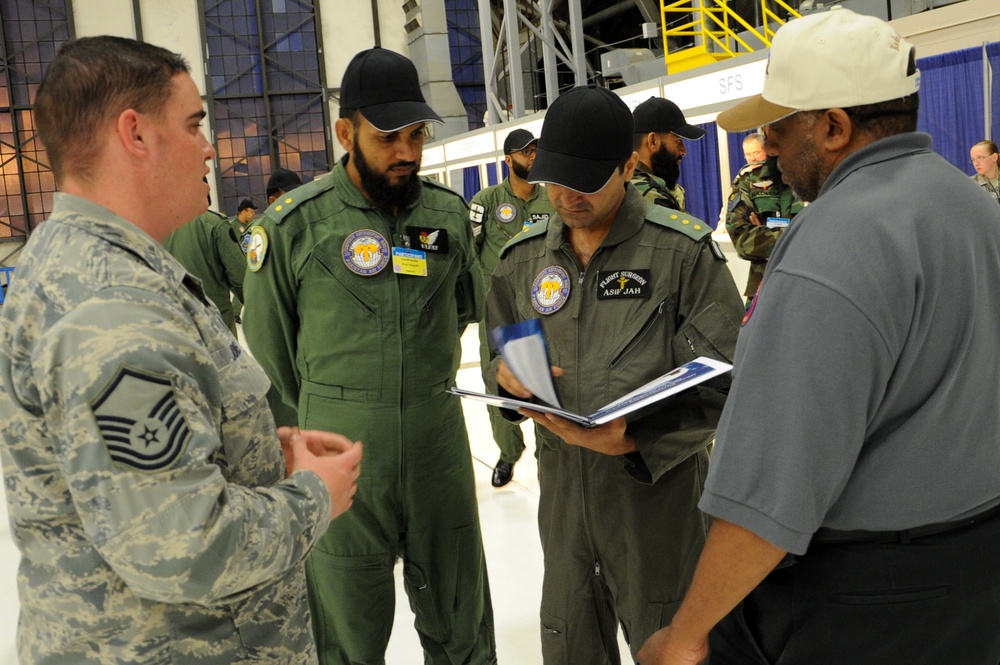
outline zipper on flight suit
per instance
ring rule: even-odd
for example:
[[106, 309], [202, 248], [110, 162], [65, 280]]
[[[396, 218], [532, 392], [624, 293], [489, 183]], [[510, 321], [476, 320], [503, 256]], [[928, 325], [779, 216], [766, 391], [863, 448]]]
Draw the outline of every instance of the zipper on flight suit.
[[[577, 453], [578, 469], [581, 487], [581, 506], [585, 533], [594, 563], [594, 577], [600, 579], [601, 575], [601, 564], [591, 529], [587, 497], [587, 485], [584, 470], [583, 448], [578, 448]], [[563, 251], [578, 268], [578, 284], [583, 285], [589, 267], [600, 252], [602, 248], [599, 246], [591, 257], [586, 267], [582, 267], [571, 247], [567, 248], [568, 242], [561, 247]], [[579, 333], [575, 337], [578, 342], [575, 351], [577, 368], [581, 366], [580, 360]], [[574, 317], [575, 325], [579, 325], [578, 311]]]

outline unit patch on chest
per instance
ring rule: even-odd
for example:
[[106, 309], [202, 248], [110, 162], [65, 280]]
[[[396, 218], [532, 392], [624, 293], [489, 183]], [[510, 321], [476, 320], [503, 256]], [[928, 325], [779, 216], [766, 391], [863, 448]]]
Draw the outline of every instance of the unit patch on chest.
[[447, 253], [449, 248], [448, 241], [448, 233], [446, 229], [439, 229], [414, 227], [406, 230], [405, 240], [408, 248], [417, 249], [427, 252], [436, 253]]
[[496, 216], [499, 221], [503, 223], [508, 223], [514, 220], [517, 215], [517, 210], [511, 203], [500, 203], [495, 212]]
[[598, 271], [597, 298], [602, 300], [609, 299], [636, 298], [649, 299], [651, 289], [651, 269], [623, 269], [610, 271]]
[[389, 246], [385, 238], [376, 231], [368, 229], [361, 229], [349, 235], [345, 240], [342, 246], [342, 256], [345, 264], [350, 271], [362, 276], [372, 276], [378, 274], [388, 265], [390, 258]]
[[571, 283], [569, 275], [565, 269], [560, 266], [549, 266], [541, 271], [536, 277], [532, 285], [531, 298], [533, 306], [540, 314], [547, 315], [558, 311], [567, 301], [571, 288]]

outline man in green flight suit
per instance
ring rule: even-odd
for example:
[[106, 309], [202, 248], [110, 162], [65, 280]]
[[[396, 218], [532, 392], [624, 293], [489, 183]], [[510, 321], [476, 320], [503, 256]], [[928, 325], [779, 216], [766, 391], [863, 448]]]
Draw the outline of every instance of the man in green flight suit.
[[670, 100], [658, 97], [652, 97], [639, 104], [633, 111], [634, 127], [633, 148], [638, 156], [638, 162], [631, 183], [647, 201], [672, 209], [685, 211], [685, 189], [677, 183], [680, 175], [680, 164], [686, 153], [684, 140], [700, 140], [705, 134], [705, 130], [688, 124], [680, 108]]
[[750, 163], [743, 167], [734, 180], [726, 214], [726, 229], [739, 257], [750, 262], [748, 280], [744, 293], [748, 308], [757, 291], [773, 248], [790, 221], [805, 205], [783, 180], [777, 165], [777, 158], [768, 156], [764, 161]]
[[[470, 218], [485, 285], [499, 262], [500, 249], [517, 233], [537, 222], [546, 222], [554, 211], [548, 199], [544, 185], [538, 185], [528, 182], [529, 173], [534, 160], [538, 141], [528, 130], [516, 129], [506, 136], [503, 148], [509, 173], [502, 183], [483, 189], [474, 196], [470, 205]], [[494, 438], [502, 453], [494, 469], [491, 482], [494, 487], [504, 487], [512, 479], [514, 466], [525, 449], [524, 439], [519, 425], [510, 422], [501, 415], [497, 407], [489, 406], [488, 411]], [[479, 325], [481, 363], [484, 368], [489, 364], [489, 345], [486, 325], [484, 320]]]
[[235, 336], [236, 330], [232, 293], [241, 301], [246, 262], [228, 218], [212, 210], [207, 211], [187, 224], [173, 232], [164, 239], [163, 245], [189, 272], [200, 280], [205, 294], [217, 307], [225, 324]]
[[460, 332], [482, 317], [482, 290], [467, 206], [459, 194], [418, 175], [427, 122], [441, 119], [424, 101], [414, 65], [402, 55], [378, 47], [358, 53], [347, 66], [341, 86], [341, 112], [334, 131], [347, 153], [331, 172], [290, 192], [271, 205], [251, 231], [247, 260], [245, 332], [251, 347], [288, 407], [296, 409], [301, 428], [332, 428], [366, 444], [366, 456], [353, 509], [322, 537], [306, 564], [317, 644], [322, 665], [383, 663], [394, 614], [393, 566], [397, 558], [404, 559], [403, 577], [427, 663], [481, 665], [496, 662], [492, 614], [468, 439], [459, 398], [444, 391], [453, 384], [460, 359]]
[[242, 240], [247, 232], [247, 228], [251, 225], [253, 219], [256, 213], [256, 208], [250, 199], [243, 199], [239, 205], [237, 215], [229, 220], [231, 225], [237, 238], [240, 242], [241, 250], [246, 251], [242, 244]]
[[[563, 408], [587, 414], [700, 355], [731, 361], [743, 310], [736, 286], [706, 222], [647, 202], [629, 182], [638, 159], [633, 149], [633, 119], [626, 104], [611, 91], [594, 87], [573, 89], [557, 98], [548, 110], [530, 180], [548, 183], [548, 194], [556, 212], [548, 223], [537, 223], [507, 244], [489, 288], [486, 322], [492, 327], [539, 318], [547, 340], [555, 384]], [[618, 661], [617, 629], [620, 624], [634, 655], [648, 636], [668, 623], [689, 584], [707, 529], [697, 506], [708, 465], [708, 452], [729, 384], [728, 375], [591, 430], [559, 418], [524, 409], [511, 417], [530, 416], [535, 422], [540, 485], [539, 528], [544, 556], [541, 620], [544, 665], [601, 665]], [[528, 399], [531, 395], [497, 356], [483, 378], [492, 393]]]

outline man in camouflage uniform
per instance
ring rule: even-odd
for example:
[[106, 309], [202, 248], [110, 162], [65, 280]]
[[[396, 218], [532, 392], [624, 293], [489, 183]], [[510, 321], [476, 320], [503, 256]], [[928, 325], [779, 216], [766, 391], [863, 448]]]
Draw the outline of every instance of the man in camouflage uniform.
[[[517, 233], [537, 222], [546, 222], [554, 211], [548, 199], [544, 185], [536, 185], [527, 181], [537, 147], [537, 140], [528, 130], [516, 129], [506, 137], [504, 144], [505, 161], [509, 169], [509, 176], [500, 184], [485, 188], [474, 196], [470, 205], [470, 218], [485, 285], [499, 262], [500, 249]], [[520, 427], [503, 418], [497, 407], [487, 406], [494, 438], [502, 453], [494, 469], [491, 482], [494, 487], [504, 487], [512, 479], [514, 466], [526, 447]], [[479, 326], [481, 363], [484, 368], [489, 364], [489, 343], [485, 321], [481, 321]]]
[[765, 161], [749, 163], [741, 169], [733, 182], [726, 215], [726, 229], [740, 258], [750, 261], [748, 281], [744, 293], [748, 307], [757, 291], [773, 248], [790, 221], [805, 205], [782, 179], [775, 157], [768, 157]]
[[676, 210], [685, 211], [685, 190], [678, 182], [681, 162], [686, 153], [683, 139], [700, 140], [705, 134], [705, 130], [688, 124], [680, 108], [673, 102], [664, 98], [654, 97], [639, 104], [633, 112], [635, 133], [633, 147], [638, 156], [638, 163], [631, 181], [633, 185], [646, 200], [652, 203]]
[[202, 180], [215, 153], [198, 127], [205, 111], [183, 59], [158, 47], [112, 36], [68, 41], [50, 65], [38, 89], [34, 117], [58, 184], [51, 217], [32, 234], [18, 263], [18, 276], [0, 317], [0, 450], [13, 538], [20, 551], [18, 657], [22, 664], [108, 665], [315, 663], [302, 562], [331, 519], [350, 506], [361, 449], [342, 437], [315, 432], [277, 435], [263, 398], [268, 381], [259, 367], [237, 344], [195, 279], [157, 242], [205, 209], [209, 187]]
[[395, 605], [394, 563], [403, 558], [403, 580], [424, 650], [424, 662], [433, 665], [487, 665], [496, 661], [492, 616], [468, 438], [459, 398], [449, 393], [459, 365], [461, 330], [482, 317], [481, 284], [467, 207], [461, 195], [418, 175], [427, 122], [441, 119], [424, 101], [414, 65], [401, 55], [378, 47], [358, 53], [347, 66], [341, 86], [341, 112], [334, 131], [347, 153], [331, 172], [285, 195], [270, 206], [253, 230], [247, 258], [245, 334], [252, 349], [303, 428], [334, 428], [367, 443], [367, 456], [354, 509], [334, 524], [320, 540], [307, 565], [315, 633], [323, 665], [381, 664], [391, 632]]
[[223, 320], [233, 335], [236, 335], [235, 312], [231, 294], [235, 294], [238, 304], [242, 299], [242, 291], [246, 262], [235, 233], [226, 217], [214, 211], [208, 210], [190, 222], [167, 236], [163, 242], [164, 248], [174, 256], [189, 273], [199, 278], [203, 291], [219, 310]]
[[[632, 149], [633, 121], [627, 106], [613, 93], [603, 88], [577, 88], [560, 96], [548, 110], [531, 179], [548, 183], [549, 197], [556, 211], [548, 223], [537, 223], [507, 244], [491, 281], [486, 318], [491, 327], [541, 318], [561, 405], [577, 413], [589, 413], [700, 355], [731, 361], [743, 308], [721, 251], [710, 238], [710, 226], [693, 217], [646, 202], [628, 182], [638, 159]], [[557, 417], [521, 410], [535, 420], [541, 497], [538, 514], [544, 562], [541, 616], [543, 659], [546, 665], [602, 665], [618, 661], [617, 628], [621, 625], [634, 655], [647, 636], [666, 625], [688, 586], [707, 528], [696, 506], [707, 470], [708, 452], [729, 383], [728, 375], [601, 426], [587, 430]], [[532, 397], [495, 354], [485, 380], [491, 392], [526, 399]]]

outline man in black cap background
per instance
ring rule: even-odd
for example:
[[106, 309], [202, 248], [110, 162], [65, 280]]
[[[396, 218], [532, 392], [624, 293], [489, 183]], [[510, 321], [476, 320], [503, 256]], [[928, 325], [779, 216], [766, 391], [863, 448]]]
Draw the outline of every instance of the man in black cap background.
[[365, 442], [366, 456], [353, 506], [320, 540], [306, 566], [321, 664], [382, 663], [394, 616], [395, 597], [393, 567], [398, 557], [404, 560], [404, 582], [427, 663], [480, 665], [496, 663], [492, 611], [480, 529], [470, 448], [459, 398], [444, 391], [453, 384], [460, 359], [460, 335], [465, 326], [482, 318], [482, 287], [467, 206], [456, 192], [418, 176], [427, 123], [441, 120], [423, 99], [415, 67], [406, 57], [380, 47], [356, 54], [345, 71], [335, 134], [347, 153], [330, 173], [287, 193], [271, 205], [251, 231], [247, 262], [245, 331], [251, 349], [269, 375], [285, 409], [297, 411], [296, 423], [304, 429], [328, 428]]
[[633, 112], [634, 122], [634, 140], [633, 147], [640, 159], [631, 182], [648, 201], [673, 209], [685, 211], [685, 190], [678, 182], [680, 173], [680, 162], [686, 154], [684, 140], [700, 140], [706, 131], [687, 123], [681, 110], [674, 102], [663, 98], [653, 97], [639, 104]]
[[279, 197], [303, 184], [299, 175], [287, 168], [280, 168], [273, 172], [268, 181], [266, 187], [266, 194], [268, 201], [268, 205], [274, 203]]
[[[509, 175], [500, 184], [483, 189], [474, 196], [470, 205], [470, 218], [485, 285], [499, 262], [499, 254], [504, 245], [520, 231], [539, 221], [547, 221], [553, 212], [544, 185], [537, 185], [528, 181], [529, 173], [534, 162], [538, 140], [528, 130], [516, 129], [507, 135], [503, 148]], [[524, 437], [519, 426], [510, 422], [501, 415], [497, 407], [487, 406], [494, 438], [501, 452], [491, 480], [493, 487], [503, 487], [512, 480], [514, 466], [525, 449]], [[481, 322], [480, 329], [481, 362], [484, 368], [489, 364], [489, 350], [485, 322]]]
[[[695, 218], [647, 202], [629, 182], [639, 158], [633, 150], [633, 118], [626, 104], [612, 92], [601, 88], [577, 88], [560, 96], [547, 112], [530, 181], [545, 183], [555, 213], [549, 221], [536, 223], [505, 246], [488, 293], [487, 323], [490, 328], [539, 317], [547, 340], [560, 404], [573, 412], [588, 413], [700, 355], [731, 361], [743, 306], [720, 250], [710, 238], [710, 226]], [[601, 665], [618, 661], [617, 627], [621, 625], [634, 655], [649, 635], [668, 624], [689, 583], [707, 528], [696, 506], [707, 470], [708, 452], [730, 379], [724, 377], [592, 430], [534, 411], [504, 412], [513, 418], [531, 417], [535, 422], [540, 487], [539, 528], [544, 555], [541, 624], [543, 658], [546, 665]], [[495, 354], [484, 377], [491, 392], [527, 399], [532, 397]]]
[[247, 233], [247, 229], [251, 224], [256, 212], [256, 207], [250, 199], [244, 199], [239, 203], [237, 215], [230, 219], [230, 223], [237, 238], [242, 251], [245, 255], [246, 249], [244, 239], [248, 238]]

